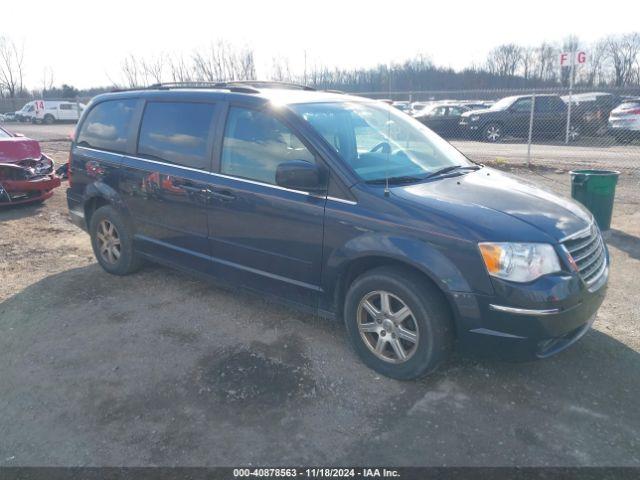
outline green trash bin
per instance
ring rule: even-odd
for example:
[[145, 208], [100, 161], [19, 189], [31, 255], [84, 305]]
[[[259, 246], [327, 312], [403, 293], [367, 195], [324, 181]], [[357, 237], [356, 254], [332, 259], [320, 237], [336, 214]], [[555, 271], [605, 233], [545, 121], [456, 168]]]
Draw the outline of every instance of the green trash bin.
[[593, 213], [597, 223], [601, 230], [606, 230], [610, 228], [612, 214], [617, 180], [620, 172], [616, 171], [600, 170], [576, 170], [570, 172], [572, 182], [571, 189], [572, 197], [582, 203], [587, 209]]

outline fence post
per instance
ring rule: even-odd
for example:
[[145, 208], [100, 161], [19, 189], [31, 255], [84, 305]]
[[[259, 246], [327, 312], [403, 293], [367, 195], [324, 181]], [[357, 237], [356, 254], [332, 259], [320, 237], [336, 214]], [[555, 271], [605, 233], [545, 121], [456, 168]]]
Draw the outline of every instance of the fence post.
[[571, 119], [572, 101], [572, 92], [574, 84], [575, 59], [576, 53], [573, 49], [571, 55], [570, 73], [569, 88], [569, 98], [567, 114], [566, 131], [565, 140], [565, 144], [569, 144], [570, 126]]
[[527, 148], [527, 167], [530, 168], [531, 158], [531, 150], [532, 136], [534, 119], [535, 101], [535, 93], [533, 93], [532, 98], [529, 123], [528, 139]]

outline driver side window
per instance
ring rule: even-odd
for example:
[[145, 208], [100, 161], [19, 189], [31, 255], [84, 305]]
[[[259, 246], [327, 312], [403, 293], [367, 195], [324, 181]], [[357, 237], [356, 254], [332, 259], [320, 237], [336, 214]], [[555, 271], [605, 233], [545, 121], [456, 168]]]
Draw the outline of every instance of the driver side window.
[[282, 163], [294, 160], [302, 160], [311, 163], [316, 163], [313, 155], [290, 129], [277, 119], [265, 112], [238, 107], [230, 107], [224, 134], [221, 163], [221, 173], [275, 185], [276, 168]]

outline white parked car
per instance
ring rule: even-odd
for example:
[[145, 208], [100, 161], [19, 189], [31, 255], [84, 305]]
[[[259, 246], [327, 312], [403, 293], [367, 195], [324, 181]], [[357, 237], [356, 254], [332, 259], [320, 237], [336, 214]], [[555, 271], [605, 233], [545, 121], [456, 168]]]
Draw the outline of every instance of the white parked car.
[[636, 139], [640, 139], [640, 98], [625, 101], [611, 111], [609, 118], [608, 127], [609, 131], [619, 143], [628, 143]]
[[27, 103], [20, 111], [15, 113], [23, 121], [30, 121], [33, 123], [42, 123], [51, 124], [57, 121], [78, 121], [86, 105], [70, 101], [50, 100], [35, 100]]

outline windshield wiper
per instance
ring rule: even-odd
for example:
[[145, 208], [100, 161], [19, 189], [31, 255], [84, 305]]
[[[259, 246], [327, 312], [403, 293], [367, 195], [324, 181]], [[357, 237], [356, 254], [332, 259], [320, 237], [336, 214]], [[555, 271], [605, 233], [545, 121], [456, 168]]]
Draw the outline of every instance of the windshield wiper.
[[371, 184], [386, 184], [388, 180], [388, 184], [398, 184], [413, 183], [418, 182], [424, 179], [426, 177], [408, 176], [397, 176], [395, 177], [383, 178], [368, 180], [364, 183]]
[[454, 165], [439, 169], [431, 173], [425, 177], [427, 179], [432, 178], [451, 172], [458, 170], [477, 170], [482, 167], [478, 165], [471, 165], [467, 166], [459, 165]]

